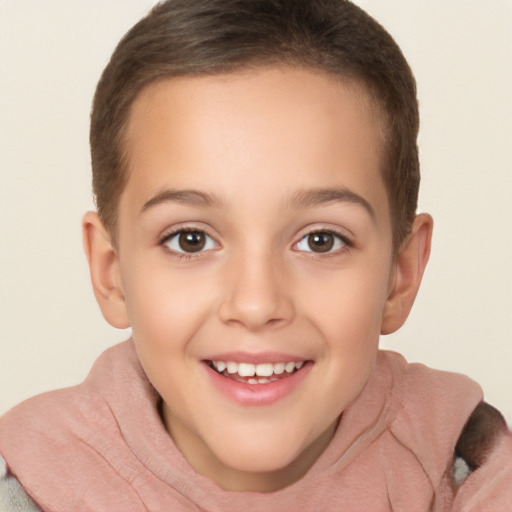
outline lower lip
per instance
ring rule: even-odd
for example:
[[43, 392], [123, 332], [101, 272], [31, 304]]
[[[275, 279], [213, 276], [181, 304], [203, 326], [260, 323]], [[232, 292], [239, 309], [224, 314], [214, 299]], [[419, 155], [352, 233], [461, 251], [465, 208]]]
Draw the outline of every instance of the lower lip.
[[221, 375], [210, 367], [207, 363], [204, 363], [208, 375], [216, 389], [229, 399], [241, 405], [248, 406], [261, 406], [270, 405], [290, 395], [300, 384], [305, 378], [309, 372], [312, 366], [312, 362], [307, 362], [301, 369], [286, 377], [281, 378], [276, 381], [263, 384], [250, 384], [236, 381]]

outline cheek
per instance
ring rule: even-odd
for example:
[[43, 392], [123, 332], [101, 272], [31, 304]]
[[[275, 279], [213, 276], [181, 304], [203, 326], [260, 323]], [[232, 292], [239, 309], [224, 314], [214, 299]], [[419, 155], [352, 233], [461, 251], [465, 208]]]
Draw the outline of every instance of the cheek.
[[150, 344], [155, 347], [163, 350], [170, 349], [174, 346], [184, 346], [197, 330], [211, 310], [212, 296], [212, 289], [207, 280], [192, 272], [176, 271], [169, 265], [159, 262], [145, 263], [131, 266], [126, 282], [125, 289], [128, 312], [132, 325], [133, 334], [137, 343]]
[[383, 310], [387, 296], [389, 273], [384, 271], [378, 266], [363, 265], [356, 267], [348, 268], [326, 276], [313, 282], [305, 282], [300, 294], [308, 299], [302, 303], [304, 310], [320, 331], [324, 333], [326, 339], [347, 343], [357, 343], [364, 339], [373, 339], [379, 336]]
[[186, 272], [173, 272], [168, 265], [155, 263], [131, 267], [131, 272], [126, 284], [126, 296], [128, 309], [132, 325], [132, 332], [140, 362], [153, 385], [165, 399], [181, 400], [182, 390], [181, 384], [197, 370], [197, 360], [194, 356], [194, 346], [191, 342], [196, 334], [202, 327], [211, 309], [211, 297], [202, 280], [191, 279]]

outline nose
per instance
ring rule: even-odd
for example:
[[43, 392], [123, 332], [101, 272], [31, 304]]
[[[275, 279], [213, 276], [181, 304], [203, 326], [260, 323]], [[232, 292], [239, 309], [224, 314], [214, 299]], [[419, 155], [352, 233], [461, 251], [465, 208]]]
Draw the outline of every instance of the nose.
[[222, 300], [219, 310], [219, 317], [223, 323], [240, 325], [253, 332], [265, 329], [281, 327], [290, 323], [295, 313], [290, 288], [287, 284], [286, 273], [282, 267], [271, 254], [257, 254], [253, 253], [241, 255], [230, 262], [225, 274], [225, 286]]

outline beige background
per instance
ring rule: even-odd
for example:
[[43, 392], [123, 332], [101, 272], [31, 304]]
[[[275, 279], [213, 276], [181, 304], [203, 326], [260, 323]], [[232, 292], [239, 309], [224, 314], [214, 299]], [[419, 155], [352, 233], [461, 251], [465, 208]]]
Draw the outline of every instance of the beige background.
[[[0, 413], [28, 396], [81, 381], [100, 351], [129, 336], [106, 325], [94, 301], [81, 245], [80, 222], [83, 212], [92, 207], [88, 147], [88, 114], [95, 84], [119, 37], [152, 5], [150, 0], [0, 0]], [[358, 0], [396, 37], [417, 76], [422, 116], [420, 143], [423, 174], [421, 208], [432, 213], [436, 221], [432, 258], [417, 303], [407, 325], [397, 334], [383, 339], [383, 346], [403, 352], [411, 361], [421, 361], [435, 367], [464, 372], [483, 384], [487, 399], [499, 407], [512, 424], [512, 170], [510, 154], [512, 145], [512, 2], [508, 0]]]

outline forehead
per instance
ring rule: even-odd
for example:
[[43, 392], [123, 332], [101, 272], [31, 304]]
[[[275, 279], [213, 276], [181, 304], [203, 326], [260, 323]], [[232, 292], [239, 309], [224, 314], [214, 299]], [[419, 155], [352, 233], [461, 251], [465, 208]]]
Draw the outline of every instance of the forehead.
[[298, 68], [270, 68], [221, 75], [173, 78], [154, 83], [144, 89], [133, 104], [124, 143], [128, 158], [128, 185], [124, 195], [141, 205], [164, 188], [215, 188], [207, 191], [223, 196], [246, 194], [251, 198], [251, 192], [262, 188], [299, 189], [327, 186], [345, 186], [343, 179], [349, 175], [361, 195], [377, 196], [384, 190], [381, 174], [382, 138], [378, 113], [365, 89], [357, 83], [344, 81], [324, 73]]

